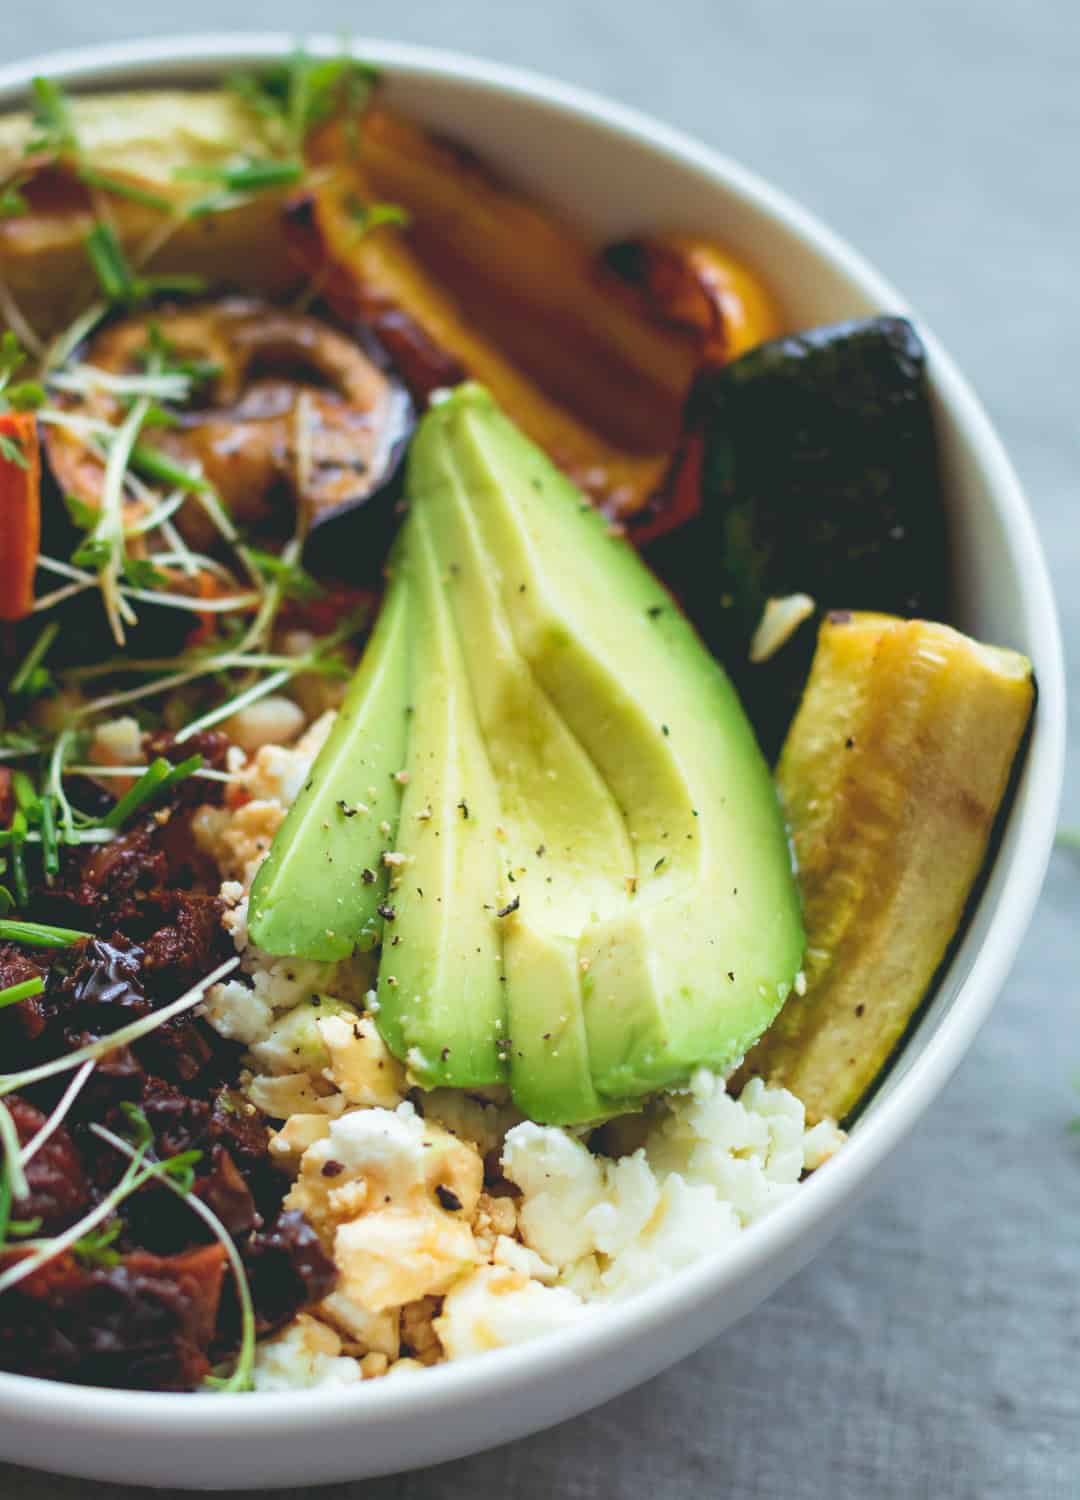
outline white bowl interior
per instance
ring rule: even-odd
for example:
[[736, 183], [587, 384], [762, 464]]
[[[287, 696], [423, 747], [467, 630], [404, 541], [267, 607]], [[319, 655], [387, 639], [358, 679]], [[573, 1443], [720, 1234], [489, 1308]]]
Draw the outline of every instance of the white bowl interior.
[[[984, 1017], [1009, 967], [1036, 899], [1051, 844], [1062, 772], [1064, 693], [1060, 644], [1047, 575], [1017, 481], [983, 413], [946, 355], [928, 338], [955, 554], [958, 624], [980, 636], [1031, 655], [1041, 684], [1037, 724], [998, 856], [970, 926], [930, 1007], [843, 1152], [798, 1193], [796, 1201], [746, 1236], [729, 1256], [702, 1263], [620, 1309], [595, 1313], [578, 1331], [408, 1380], [374, 1384], [352, 1392], [242, 1398], [140, 1396], [56, 1387], [15, 1377], [0, 1377], [3, 1457], [96, 1477], [203, 1486], [309, 1483], [367, 1475], [442, 1459], [523, 1434], [602, 1401], [682, 1356], [745, 1312], [809, 1257], [947, 1080]], [[415, 116], [467, 142], [601, 241], [647, 228], [672, 227], [713, 234], [747, 256], [779, 291], [795, 327], [882, 311], [906, 312], [901, 299], [861, 259], [798, 208], [744, 171], [660, 125], [575, 90], [492, 65], [385, 43], [359, 43], [358, 51], [385, 65], [391, 98]], [[0, 69], [0, 107], [38, 70], [92, 87], [210, 78], [289, 48], [286, 38], [223, 37], [138, 44]]]

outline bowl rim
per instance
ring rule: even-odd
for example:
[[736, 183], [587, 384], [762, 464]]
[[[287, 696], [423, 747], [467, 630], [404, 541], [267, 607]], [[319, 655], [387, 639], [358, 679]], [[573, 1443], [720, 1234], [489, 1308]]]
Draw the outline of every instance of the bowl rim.
[[[110, 1390], [0, 1373], [0, 1411], [8, 1421], [55, 1422], [74, 1434], [168, 1419], [171, 1436], [243, 1435], [270, 1422], [278, 1431], [295, 1432], [347, 1423], [353, 1429], [388, 1418], [431, 1417], [468, 1403], [546, 1382], [569, 1364], [607, 1360], [621, 1345], [649, 1338], [677, 1310], [715, 1298], [771, 1263], [797, 1262], [797, 1244], [854, 1198], [940, 1092], [968, 1049], [1007, 976], [1035, 906], [1051, 853], [1064, 768], [1065, 686], [1063, 648], [1049, 575], [1024, 493], [1000, 440], [971, 388], [921, 319], [918, 328], [929, 352], [933, 387], [973, 446], [1020, 578], [1018, 605], [1039, 663], [1039, 715], [1028, 753], [1026, 804], [997, 902], [996, 916], [955, 996], [911, 1068], [832, 1160], [814, 1174], [786, 1204], [715, 1257], [708, 1257], [622, 1303], [594, 1306], [580, 1322], [535, 1341], [429, 1369], [422, 1380], [377, 1380], [346, 1388], [245, 1394], [241, 1404], [212, 1393], [183, 1394]], [[801, 241], [881, 310], [910, 316], [908, 303], [858, 252], [794, 200], [737, 162], [645, 112], [533, 71], [438, 48], [363, 37], [350, 41], [349, 51], [389, 71], [456, 81], [499, 95], [541, 104], [599, 130], [621, 135], [703, 173]], [[0, 66], [0, 108], [10, 108], [38, 73], [82, 86], [138, 87], [164, 71], [208, 84], [232, 67], [253, 65], [286, 55], [297, 40], [282, 33], [224, 32], [172, 36], [59, 50]], [[303, 43], [314, 54], [338, 53], [341, 42], [314, 35]]]

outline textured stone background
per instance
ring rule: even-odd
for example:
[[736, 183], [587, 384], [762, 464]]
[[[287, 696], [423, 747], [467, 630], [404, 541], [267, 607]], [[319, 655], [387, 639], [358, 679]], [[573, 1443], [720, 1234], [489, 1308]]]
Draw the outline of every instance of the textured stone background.
[[[824, 1256], [743, 1324], [652, 1384], [549, 1434], [439, 1470], [317, 1492], [337, 1500], [466, 1500], [483, 1493], [513, 1500], [735, 1497], [752, 1500], [1063, 1500], [1080, 1494], [1080, 1139], [1065, 1128], [1080, 1106], [1075, 964], [1080, 868], [1057, 855], [1039, 915], [991, 1023], [883, 1187]], [[1080, 10], [1074, 0], [814, 0], [664, 0], [546, 0], [541, 6], [505, 0], [370, 0], [362, 7], [307, 0], [302, 25], [447, 45], [561, 75], [647, 109], [740, 158], [797, 196], [871, 257], [937, 331], [981, 392], [1028, 485], [1059, 589], [1068, 642], [1080, 644], [1080, 537], [1074, 517], [1078, 451], [1080, 48]], [[189, 0], [179, 8], [148, 0], [1, 2], [0, 54], [6, 58], [99, 40], [204, 28], [297, 29], [297, 8], [286, 0]], [[107, 1500], [112, 1488], [0, 1468], [0, 1500]], [[1080, 789], [1066, 784], [1066, 819], [1080, 820]]]

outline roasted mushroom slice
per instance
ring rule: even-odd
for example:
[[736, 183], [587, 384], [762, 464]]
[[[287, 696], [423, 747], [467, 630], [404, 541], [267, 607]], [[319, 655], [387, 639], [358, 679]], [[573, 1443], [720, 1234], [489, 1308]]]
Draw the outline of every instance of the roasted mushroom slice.
[[[290, 505], [299, 509], [299, 519], [285, 528], [307, 534], [343, 512], [370, 501], [393, 483], [411, 425], [411, 405], [407, 392], [348, 335], [318, 316], [281, 309], [255, 300], [232, 298], [180, 309], [166, 309], [111, 325], [86, 349], [86, 364], [111, 376], [153, 368], [154, 354], [190, 377], [187, 400], [175, 406], [172, 425], [156, 427], [144, 438], [158, 454], [207, 480], [237, 524], [248, 530], [274, 523]], [[104, 478], [104, 458], [74, 427], [52, 427], [47, 440], [50, 465], [62, 489], [95, 507]], [[73, 413], [115, 423], [122, 414], [117, 393], [91, 375], [81, 392], [66, 399]], [[211, 524], [199, 505], [189, 502], [180, 514], [181, 528], [190, 540], [204, 546], [211, 540]]]

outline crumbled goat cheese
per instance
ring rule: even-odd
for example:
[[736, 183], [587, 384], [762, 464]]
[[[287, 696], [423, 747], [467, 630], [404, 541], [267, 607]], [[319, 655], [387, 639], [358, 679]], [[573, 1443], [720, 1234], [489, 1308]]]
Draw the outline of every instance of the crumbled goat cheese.
[[448, 1358], [458, 1358], [524, 1342], [578, 1321], [586, 1311], [580, 1298], [566, 1287], [547, 1287], [518, 1271], [499, 1265], [481, 1266], [453, 1287], [445, 1298], [441, 1315], [435, 1321], [435, 1329]]
[[248, 753], [256, 753], [264, 747], [286, 745], [297, 738], [305, 726], [306, 718], [302, 707], [290, 699], [280, 695], [269, 695], [239, 710], [221, 723], [220, 728], [232, 742]]
[[340, 1091], [347, 1104], [394, 1109], [401, 1102], [406, 1091], [405, 1071], [389, 1051], [370, 1017], [347, 1018], [339, 1014], [320, 1019], [317, 1024], [328, 1055], [328, 1065], [323, 1071], [323, 1077]]
[[214, 860], [227, 879], [249, 886], [288, 810], [301, 791], [315, 759], [333, 725], [335, 713], [327, 712], [308, 728], [294, 747], [265, 743], [244, 767], [237, 770], [225, 807], [206, 805], [198, 809], [191, 824], [198, 846]]
[[757, 1078], [749, 1082], [738, 1100], [726, 1094], [721, 1082], [704, 1070], [695, 1075], [690, 1092], [664, 1101], [642, 1147], [617, 1161], [595, 1156], [567, 1131], [526, 1122], [508, 1131], [502, 1159], [507, 1176], [523, 1190], [518, 1220], [525, 1243], [559, 1270], [561, 1279], [591, 1299], [622, 1296], [655, 1282], [737, 1234], [791, 1196], [805, 1168], [822, 1163], [840, 1145], [841, 1134], [830, 1122], [806, 1132], [802, 1103], [784, 1089], [767, 1089]]
[[330, 1123], [326, 1136], [315, 1141], [302, 1155], [299, 1176], [285, 1204], [303, 1211], [332, 1253], [341, 1273], [341, 1290], [356, 1304], [375, 1313], [447, 1291], [461, 1274], [480, 1262], [480, 1253], [470, 1225], [482, 1195], [483, 1163], [477, 1150], [417, 1115], [411, 1104], [403, 1103], [395, 1110], [359, 1108]]
[[256, 1392], [272, 1392], [315, 1387], [324, 1388], [343, 1387], [360, 1381], [363, 1373], [357, 1360], [342, 1354], [341, 1338], [326, 1323], [301, 1313], [282, 1334], [258, 1345], [253, 1376]]
[[[88, 747], [87, 756], [89, 762], [103, 767], [138, 766], [144, 764], [143, 732], [136, 719], [127, 716], [104, 722], [96, 727]], [[111, 791], [124, 784], [110, 777], [109, 782]]]

